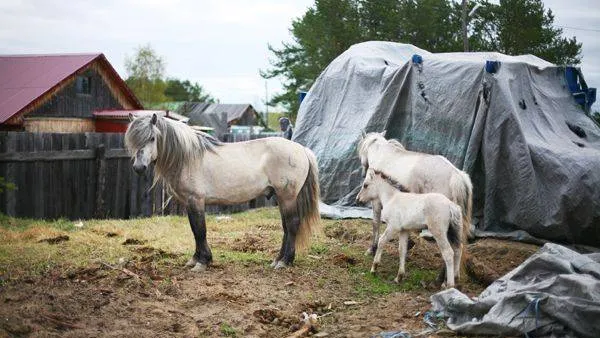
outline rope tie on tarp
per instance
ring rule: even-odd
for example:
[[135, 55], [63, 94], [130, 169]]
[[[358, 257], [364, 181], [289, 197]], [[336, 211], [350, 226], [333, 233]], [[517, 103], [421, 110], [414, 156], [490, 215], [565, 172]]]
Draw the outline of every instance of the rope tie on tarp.
[[[532, 318], [529, 314], [533, 313], [533, 318], [535, 318], [535, 329], [531, 331], [537, 331], [539, 327], [539, 317], [540, 313], [539, 308], [539, 304], [542, 298], [538, 295], [534, 295], [533, 298], [522, 311], [513, 318], [518, 318], [523, 319], [523, 322], [525, 322], [525, 319]], [[525, 332], [525, 337], [530, 338], [529, 332]]]

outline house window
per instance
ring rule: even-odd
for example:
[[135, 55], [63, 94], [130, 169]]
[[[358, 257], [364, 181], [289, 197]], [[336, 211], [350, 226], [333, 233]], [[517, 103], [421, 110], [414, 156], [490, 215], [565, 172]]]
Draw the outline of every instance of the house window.
[[76, 79], [76, 92], [79, 94], [91, 94], [91, 77], [87, 76], [78, 76]]

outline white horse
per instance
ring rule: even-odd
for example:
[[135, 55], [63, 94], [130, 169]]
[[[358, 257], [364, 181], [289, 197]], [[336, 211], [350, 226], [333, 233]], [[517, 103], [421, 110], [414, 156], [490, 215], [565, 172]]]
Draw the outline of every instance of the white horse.
[[[423, 193], [436, 192], [444, 195], [461, 207], [463, 222], [462, 242], [466, 242], [470, 234], [472, 207], [472, 184], [468, 174], [458, 169], [444, 157], [439, 155], [433, 155], [406, 150], [401, 143], [395, 140], [385, 140], [385, 131], [381, 133], [363, 133], [357, 148], [362, 166], [365, 171], [370, 168], [379, 171], [392, 178], [412, 193]], [[377, 242], [381, 221], [381, 203], [375, 199], [372, 203], [373, 210], [372, 233], [372, 246], [367, 250], [367, 254], [374, 254], [377, 248]]]
[[209, 135], [195, 130], [184, 124], [152, 114], [136, 118], [130, 115], [131, 122], [125, 135], [125, 143], [134, 160], [133, 169], [139, 173], [144, 172], [151, 163], [155, 163], [155, 183], [161, 180], [170, 194], [187, 207], [188, 217], [195, 240], [196, 252], [186, 265], [194, 271], [204, 271], [213, 259], [206, 239], [205, 204], [233, 204], [245, 202], [264, 194], [277, 196], [284, 231], [282, 247], [272, 264], [275, 269], [293, 264], [296, 247], [304, 247], [308, 242], [312, 232], [320, 219], [318, 207], [319, 196], [318, 171], [315, 155], [307, 148], [280, 137], [267, 138], [235, 143], [222, 143]]
[[409, 232], [428, 228], [439, 247], [446, 267], [446, 286], [453, 287], [455, 282], [455, 275], [458, 280], [460, 273], [460, 264], [463, 244], [461, 240], [462, 227], [461, 208], [443, 195], [438, 193], [431, 193], [419, 194], [404, 192], [405, 188], [389, 177], [372, 169], [368, 169], [363, 185], [357, 197], [357, 202], [363, 203], [375, 200], [380, 201], [383, 207], [381, 215], [382, 220], [386, 222], [387, 227], [379, 239], [371, 270], [373, 274], [381, 260], [381, 256], [385, 243], [389, 242], [394, 234], [399, 233], [399, 250], [400, 260], [398, 273], [394, 281], [399, 283], [405, 272], [405, 265]]

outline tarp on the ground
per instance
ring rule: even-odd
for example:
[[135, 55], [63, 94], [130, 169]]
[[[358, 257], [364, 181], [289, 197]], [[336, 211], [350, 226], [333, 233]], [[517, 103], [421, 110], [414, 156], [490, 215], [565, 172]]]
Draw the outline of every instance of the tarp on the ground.
[[[387, 130], [386, 137], [398, 139], [410, 150], [445, 156], [457, 167], [470, 173], [474, 186], [474, 216], [478, 230], [488, 233], [524, 233], [549, 240], [600, 246], [600, 129], [575, 102], [565, 80], [565, 69], [531, 55], [509, 56], [497, 53], [448, 53], [434, 54], [410, 45], [387, 42], [365, 42], [353, 46], [333, 61], [316, 80], [300, 106], [293, 140], [311, 148], [318, 158], [322, 198], [334, 211], [338, 207], [351, 207], [358, 192], [363, 178], [356, 147], [362, 131], [370, 132]], [[495, 73], [486, 71], [486, 61], [500, 61], [496, 64]]]
[[527, 334], [531, 336], [578, 337], [600, 337], [600, 253], [596, 253], [583, 255], [557, 244], [548, 243], [518, 267], [490, 285], [477, 299], [473, 300], [455, 289], [449, 289], [430, 296], [434, 311], [440, 311], [448, 318], [447, 326], [451, 329], [464, 334], [504, 336], [515, 336]]

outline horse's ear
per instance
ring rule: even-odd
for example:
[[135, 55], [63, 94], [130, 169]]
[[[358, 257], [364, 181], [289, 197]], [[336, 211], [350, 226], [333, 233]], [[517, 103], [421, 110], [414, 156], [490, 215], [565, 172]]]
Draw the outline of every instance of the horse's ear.
[[383, 130], [380, 134], [384, 137], [385, 137], [387, 130]]
[[154, 112], [151, 119], [151, 123], [154, 125], [156, 124], [157, 120], [157, 114], [155, 113]]
[[361, 139], [365, 139], [366, 137], [366, 132], [363, 130], [365, 129], [361, 130]]
[[128, 116], [130, 121], [133, 121], [135, 118], [133, 114], [131, 113], [129, 113]]

